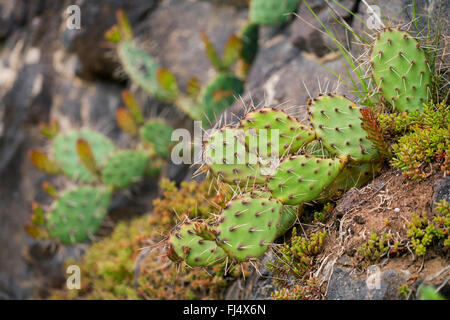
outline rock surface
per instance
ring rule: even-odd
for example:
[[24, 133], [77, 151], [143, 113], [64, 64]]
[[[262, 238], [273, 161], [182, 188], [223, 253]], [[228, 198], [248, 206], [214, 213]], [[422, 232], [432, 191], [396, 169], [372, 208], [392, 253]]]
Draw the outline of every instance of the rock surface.
[[386, 300], [399, 299], [398, 292], [398, 288], [406, 279], [394, 270], [385, 270], [381, 272], [374, 266], [368, 268], [369, 271], [366, 277], [358, 277], [354, 275], [352, 269], [336, 266], [334, 269], [328, 285], [328, 290], [326, 298], [329, 300]]

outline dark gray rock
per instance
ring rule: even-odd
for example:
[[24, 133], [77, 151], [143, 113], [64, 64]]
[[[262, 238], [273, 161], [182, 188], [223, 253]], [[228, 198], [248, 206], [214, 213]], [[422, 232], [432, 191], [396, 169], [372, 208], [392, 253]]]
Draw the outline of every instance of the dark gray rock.
[[434, 205], [442, 200], [445, 200], [450, 203], [450, 177], [446, 177], [438, 180], [434, 183], [433, 188], [433, 210], [434, 212], [436, 205]]
[[275, 290], [275, 285], [272, 272], [266, 268], [266, 263], [276, 257], [268, 251], [261, 260], [260, 266], [258, 271], [253, 271], [249, 277], [249, 278], [244, 281], [240, 279], [227, 289], [225, 296], [225, 300], [267, 300], [271, 299], [271, 295]]
[[[386, 300], [399, 299], [398, 292], [398, 288], [404, 280], [400, 274], [393, 270], [385, 270], [377, 275], [374, 273], [370, 273], [366, 276], [361, 278], [356, 276], [352, 273], [352, 269], [335, 266], [329, 282], [326, 299], [331, 300]], [[372, 277], [368, 280], [369, 274]]]
[[[331, 38], [326, 32], [322, 24], [327, 28], [340, 43], [345, 43], [348, 36], [345, 27], [334, 18], [336, 14], [343, 18], [346, 22], [350, 24], [352, 20], [351, 14], [346, 11], [341, 7], [334, 3], [330, 3], [331, 7], [326, 6], [325, 2], [321, 1], [319, 2], [310, 3], [310, 7], [318, 17], [318, 20], [303, 3], [300, 9], [298, 15], [294, 20], [290, 27], [291, 34], [290, 39], [295, 46], [301, 50], [309, 52], [321, 57], [329, 53], [338, 49], [336, 45]], [[357, 1], [344, 1], [340, 4], [352, 11], [356, 6]]]

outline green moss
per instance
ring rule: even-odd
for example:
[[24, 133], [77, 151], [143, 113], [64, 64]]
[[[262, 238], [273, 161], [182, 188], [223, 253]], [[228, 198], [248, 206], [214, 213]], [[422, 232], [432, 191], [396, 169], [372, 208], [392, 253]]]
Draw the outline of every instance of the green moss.
[[323, 210], [314, 212], [314, 217], [315, 221], [322, 222], [323, 222], [331, 215], [333, 208], [332, 204], [330, 203], [328, 203], [323, 206]]

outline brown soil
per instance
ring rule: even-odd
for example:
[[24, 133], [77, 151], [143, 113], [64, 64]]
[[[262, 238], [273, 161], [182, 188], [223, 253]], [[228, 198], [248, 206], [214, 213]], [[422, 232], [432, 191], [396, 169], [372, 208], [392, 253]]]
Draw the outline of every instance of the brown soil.
[[[371, 233], [392, 233], [394, 240], [398, 240], [402, 245], [398, 253], [390, 252], [379, 261], [378, 265], [381, 270], [393, 269], [405, 276], [409, 285], [426, 278], [429, 283], [439, 283], [449, 276], [450, 270], [443, 272], [438, 276], [432, 277], [450, 265], [449, 250], [445, 250], [440, 244], [428, 248], [425, 257], [417, 257], [408, 244], [407, 225], [411, 220], [413, 213], [419, 214], [426, 213], [429, 218], [433, 216], [432, 209], [433, 183], [444, 176], [442, 172], [436, 172], [423, 181], [413, 181], [402, 176], [400, 170], [390, 169], [385, 171], [368, 185], [359, 190], [355, 189], [351, 190], [342, 198], [333, 211], [333, 216], [323, 224], [303, 224], [303, 228], [307, 234], [326, 228], [327, 236], [323, 251], [317, 258], [311, 271], [315, 272], [322, 267], [321, 275], [326, 279], [328, 275], [324, 274], [325, 265], [334, 260], [338, 265], [354, 268], [357, 274], [363, 275], [367, 266], [377, 262], [368, 262], [357, 252], [361, 245], [367, 241]], [[322, 284], [326, 287], [326, 280]]]

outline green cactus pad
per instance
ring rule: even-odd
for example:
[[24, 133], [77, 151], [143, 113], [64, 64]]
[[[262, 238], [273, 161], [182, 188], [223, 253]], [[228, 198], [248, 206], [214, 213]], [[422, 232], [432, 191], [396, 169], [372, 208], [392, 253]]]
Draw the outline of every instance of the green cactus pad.
[[250, 3], [249, 13], [250, 21], [253, 23], [264, 25], [274, 25], [283, 23], [288, 21], [292, 16], [290, 13], [297, 11], [299, 4], [299, 0], [252, 0]]
[[52, 152], [54, 160], [57, 162], [66, 175], [73, 179], [87, 183], [93, 182], [96, 178], [81, 162], [78, 155], [76, 145], [78, 139], [83, 139], [87, 141], [93, 153], [95, 160], [98, 165], [102, 165], [113, 151], [114, 149], [114, 144], [106, 137], [98, 132], [87, 129], [83, 129], [79, 131], [72, 131], [66, 134], [57, 135], [54, 139], [52, 145]]
[[363, 162], [372, 161], [380, 156], [372, 143], [367, 137], [367, 133], [362, 127], [361, 114], [358, 107], [352, 101], [340, 96], [322, 96], [313, 100], [313, 103], [309, 110], [311, 121], [315, 129], [317, 137], [321, 139], [323, 144], [331, 153], [336, 155], [341, 158], [351, 157], [352, 160]]
[[169, 125], [162, 120], [155, 119], [147, 122], [140, 130], [141, 139], [151, 144], [155, 153], [159, 156], [164, 158], [168, 158], [170, 154], [170, 147], [173, 143], [171, 139], [171, 136], [174, 129]]
[[64, 192], [53, 204], [52, 208], [48, 215], [46, 224], [51, 236], [56, 238], [64, 244], [72, 244], [86, 241], [96, 233], [107, 213], [111, 200], [112, 192], [107, 188], [85, 186], [69, 191]]
[[162, 88], [158, 81], [157, 73], [160, 68], [158, 64], [149, 54], [142, 50], [132, 41], [123, 41], [118, 44], [118, 55], [125, 71], [130, 78], [143, 89], [163, 101], [171, 101], [175, 98], [172, 93]]
[[302, 203], [316, 199], [327, 186], [332, 183], [344, 166], [345, 162], [339, 159], [324, 159], [306, 156], [292, 156], [286, 159], [282, 162], [273, 176], [269, 177], [268, 187], [273, 197], [288, 205], [298, 205]]
[[243, 185], [264, 184], [265, 178], [261, 173], [261, 160], [253, 153], [247, 152], [245, 148], [245, 134], [243, 130], [233, 128], [225, 127], [213, 133], [205, 144], [204, 159], [207, 165], [214, 175], [218, 176], [225, 182]]
[[277, 233], [277, 225], [280, 221], [282, 205], [279, 201], [273, 199], [252, 197], [245, 195], [243, 197], [230, 201], [221, 213], [216, 230], [217, 232], [217, 243], [231, 257], [240, 262], [261, 257], [268, 249], [268, 245], [272, 243], [276, 237]]
[[283, 207], [280, 220], [277, 225], [277, 231], [276, 238], [277, 238], [283, 235], [292, 227], [303, 212], [303, 205], [297, 206], [293, 206], [285, 205]]
[[103, 182], [115, 189], [122, 189], [130, 186], [141, 179], [144, 175], [151, 157], [146, 152], [131, 150], [122, 150], [124, 151], [119, 151], [113, 154], [107, 161], [101, 172]]
[[215, 241], [205, 240], [196, 234], [194, 228], [194, 223], [186, 222], [181, 225], [176, 227], [172, 232], [169, 238], [168, 242], [172, 247], [177, 255], [183, 259], [190, 267], [200, 266], [212, 266], [225, 260], [226, 254], [223, 249], [217, 246]]
[[376, 84], [385, 100], [393, 106], [398, 112], [409, 111], [422, 110], [423, 106], [431, 96], [431, 75], [429, 63], [426, 54], [420, 47], [418, 42], [407, 32], [394, 29], [387, 29], [379, 34], [373, 46], [371, 55], [372, 75]]
[[[281, 156], [298, 151], [302, 147], [315, 139], [314, 131], [301, 124], [295, 119], [291, 117], [281, 110], [266, 107], [249, 113], [241, 120], [240, 127], [247, 132], [246, 143], [248, 148], [253, 152], [265, 157], [277, 156]], [[278, 148], [272, 145], [272, 140], [273, 135], [271, 130], [278, 130]], [[260, 140], [267, 143], [267, 154], [261, 154]], [[255, 135], [254, 146], [249, 146], [249, 136]]]
[[235, 101], [235, 97], [239, 97], [244, 91], [244, 86], [243, 81], [231, 73], [224, 72], [217, 75], [217, 77], [204, 88], [200, 98], [200, 106], [191, 111], [196, 113], [194, 117], [196, 119], [203, 119], [204, 124], [208, 124], [216, 119], [216, 117], [220, 116], [223, 111], [232, 105]]

